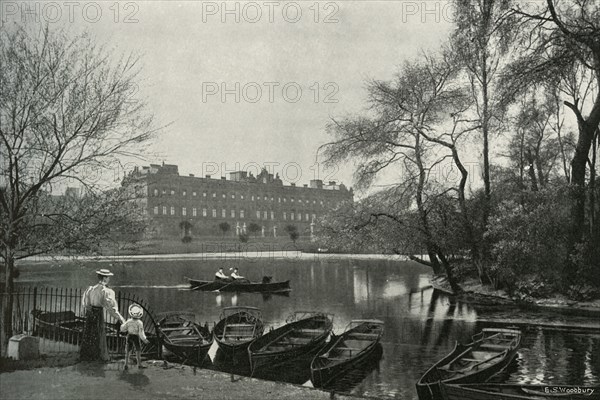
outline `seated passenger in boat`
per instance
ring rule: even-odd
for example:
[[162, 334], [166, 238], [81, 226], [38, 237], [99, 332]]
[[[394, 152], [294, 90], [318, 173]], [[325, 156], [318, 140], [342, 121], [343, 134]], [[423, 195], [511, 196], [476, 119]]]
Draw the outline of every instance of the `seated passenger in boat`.
[[246, 279], [238, 273], [238, 267], [234, 268], [232, 273], [230, 275], [231, 278], [235, 280]]
[[215, 280], [229, 280], [229, 278], [224, 272], [222, 266], [215, 274]]

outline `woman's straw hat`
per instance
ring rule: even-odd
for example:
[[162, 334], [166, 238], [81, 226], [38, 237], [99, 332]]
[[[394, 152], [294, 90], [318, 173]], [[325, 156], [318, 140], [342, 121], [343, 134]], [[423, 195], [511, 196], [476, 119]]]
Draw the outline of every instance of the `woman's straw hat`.
[[101, 269], [96, 271], [96, 274], [103, 276], [113, 276], [114, 274], [107, 269]]

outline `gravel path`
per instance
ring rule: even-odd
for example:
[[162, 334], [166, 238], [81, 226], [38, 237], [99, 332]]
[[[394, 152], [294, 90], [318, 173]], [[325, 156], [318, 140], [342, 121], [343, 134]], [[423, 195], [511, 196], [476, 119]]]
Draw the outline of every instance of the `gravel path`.
[[[4, 373], [0, 374], [0, 391], [3, 400], [21, 399], [25, 400], [44, 399], [75, 399], [79, 400], [112, 399], [144, 400], [153, 399], [237, 399], [283, 400], [288, 399], [325, 400], [331, 398], [329, 393], [305, 387], [260, 380], [246, 377], [235, 376], [233, 382], [229, 374], [203, 369], [194, 370], [188, 367], [170, 366], [166, 369], [162, 362], [148, 362], [146, 370], [132, 367], [125, 372], [122, 363], [79, 363], [73, 366], [58, 368], [49, 367]], [[343, 399], [347, 397], [335, 395], [335, 399]]]

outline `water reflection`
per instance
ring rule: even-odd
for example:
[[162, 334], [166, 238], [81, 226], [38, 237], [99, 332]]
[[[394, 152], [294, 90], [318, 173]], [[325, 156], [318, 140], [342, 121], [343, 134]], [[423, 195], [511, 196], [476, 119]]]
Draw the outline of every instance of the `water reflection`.
[[[195, 313], [197, 322], [211, 326], [218, 320], [222, 307], [236, 305], [260, 307], [267, 326], [278, 327], [284, 324], [287, 317], [295, 310], [318, 310], [335, 314], [334, 329], [339, 334], [353, 318], [376, 318], [385, 321], [385, 332], [382, 343], [383, 358], [378, 363], [379, 367], [369, 372], [359, 384], [346, 386], [354, 394], [364, 394], [388, 398], [416, 399], [414, 384], [428, 367], [451, 350], [456, 341], [467, 342], [480, 328], [516, 325], [524, 332], [522, 345], [515, 363], [502, 379], [512, 383], [558, 383], [576, 385], [600, 385], [600, 326], [595, 318], [544, 312], [525, 311], [504, 307], [480, 309], [467, 304], [451, 302], [448, 297], [429, 288], [430, 269], [411, 263], [380, 260], [313, 260], [305, 261], [269, 260], [239, 261], [239, 267], [250, 280], [260, 280], [263, 275], [273, 276], [274, 280], [291, 280], [292, 291], [286, 296], [243, 293], [221, 293], [189, 291], [183, 277], [204, 278], [213, 276], [215, 269], [229, 261], [223, 260], [131, 261], [113, 264], [115, 275], [111, 282], [122, 287], [116, 289], [129, 292], [146, 299], [154, 312], [185, 311]], [[62, 263], [60, 268], [47, 265], [21, 265], [20, 286], [87, 287], [99, 265], [90, 263]], [[297, 376], [289, 379], [296, 382], [306, 378], [306, 368], [288, 368]], [[591, 335], [589, 330], [555, 329], [568, 324], [597, 329]], [[226, 371], [230, 366], [217, 354], [210, 355]], [[542, 324], [531, 327], [529, 321]]]
[[316, 351], [296, 358], [285, 363], [277, 365], [277, 367], [269, 369], [267, 368], [256, 371], [252, 371], [251, 376], [257, 378], [285, 382], [295, 384], [303, 384], [309, 381], [310, 377], [310, 365], [312, 360], [316, 354]]

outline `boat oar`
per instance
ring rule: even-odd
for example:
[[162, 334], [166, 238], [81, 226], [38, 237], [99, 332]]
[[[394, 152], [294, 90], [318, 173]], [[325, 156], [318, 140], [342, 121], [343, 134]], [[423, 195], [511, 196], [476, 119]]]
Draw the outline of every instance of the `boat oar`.
[[214, 290], [214, 292], [219, 292], [225, 288], [231, 285], [236, 281], [234, 279], [233, 281], [225, 285], [218, 289]]
[[197, 290], [212, 283], [214, 283], [209, 281], [210, 282], [207, 282], [203, 284], [196, 286], [190, 289], [193, 290]]
[[[211, 283], [212, 282], [209, 282], [195, 286], [193, 286], [189, 289], [191, 290], [195, 290], [201, 287], [205, 286], [209, 283]], [[190, 282], [194, 279], [192, 279], [188, 277], [183, 277], [186, 279], [187, 279], [191, 286], [192, 285], [194, 285]]]

